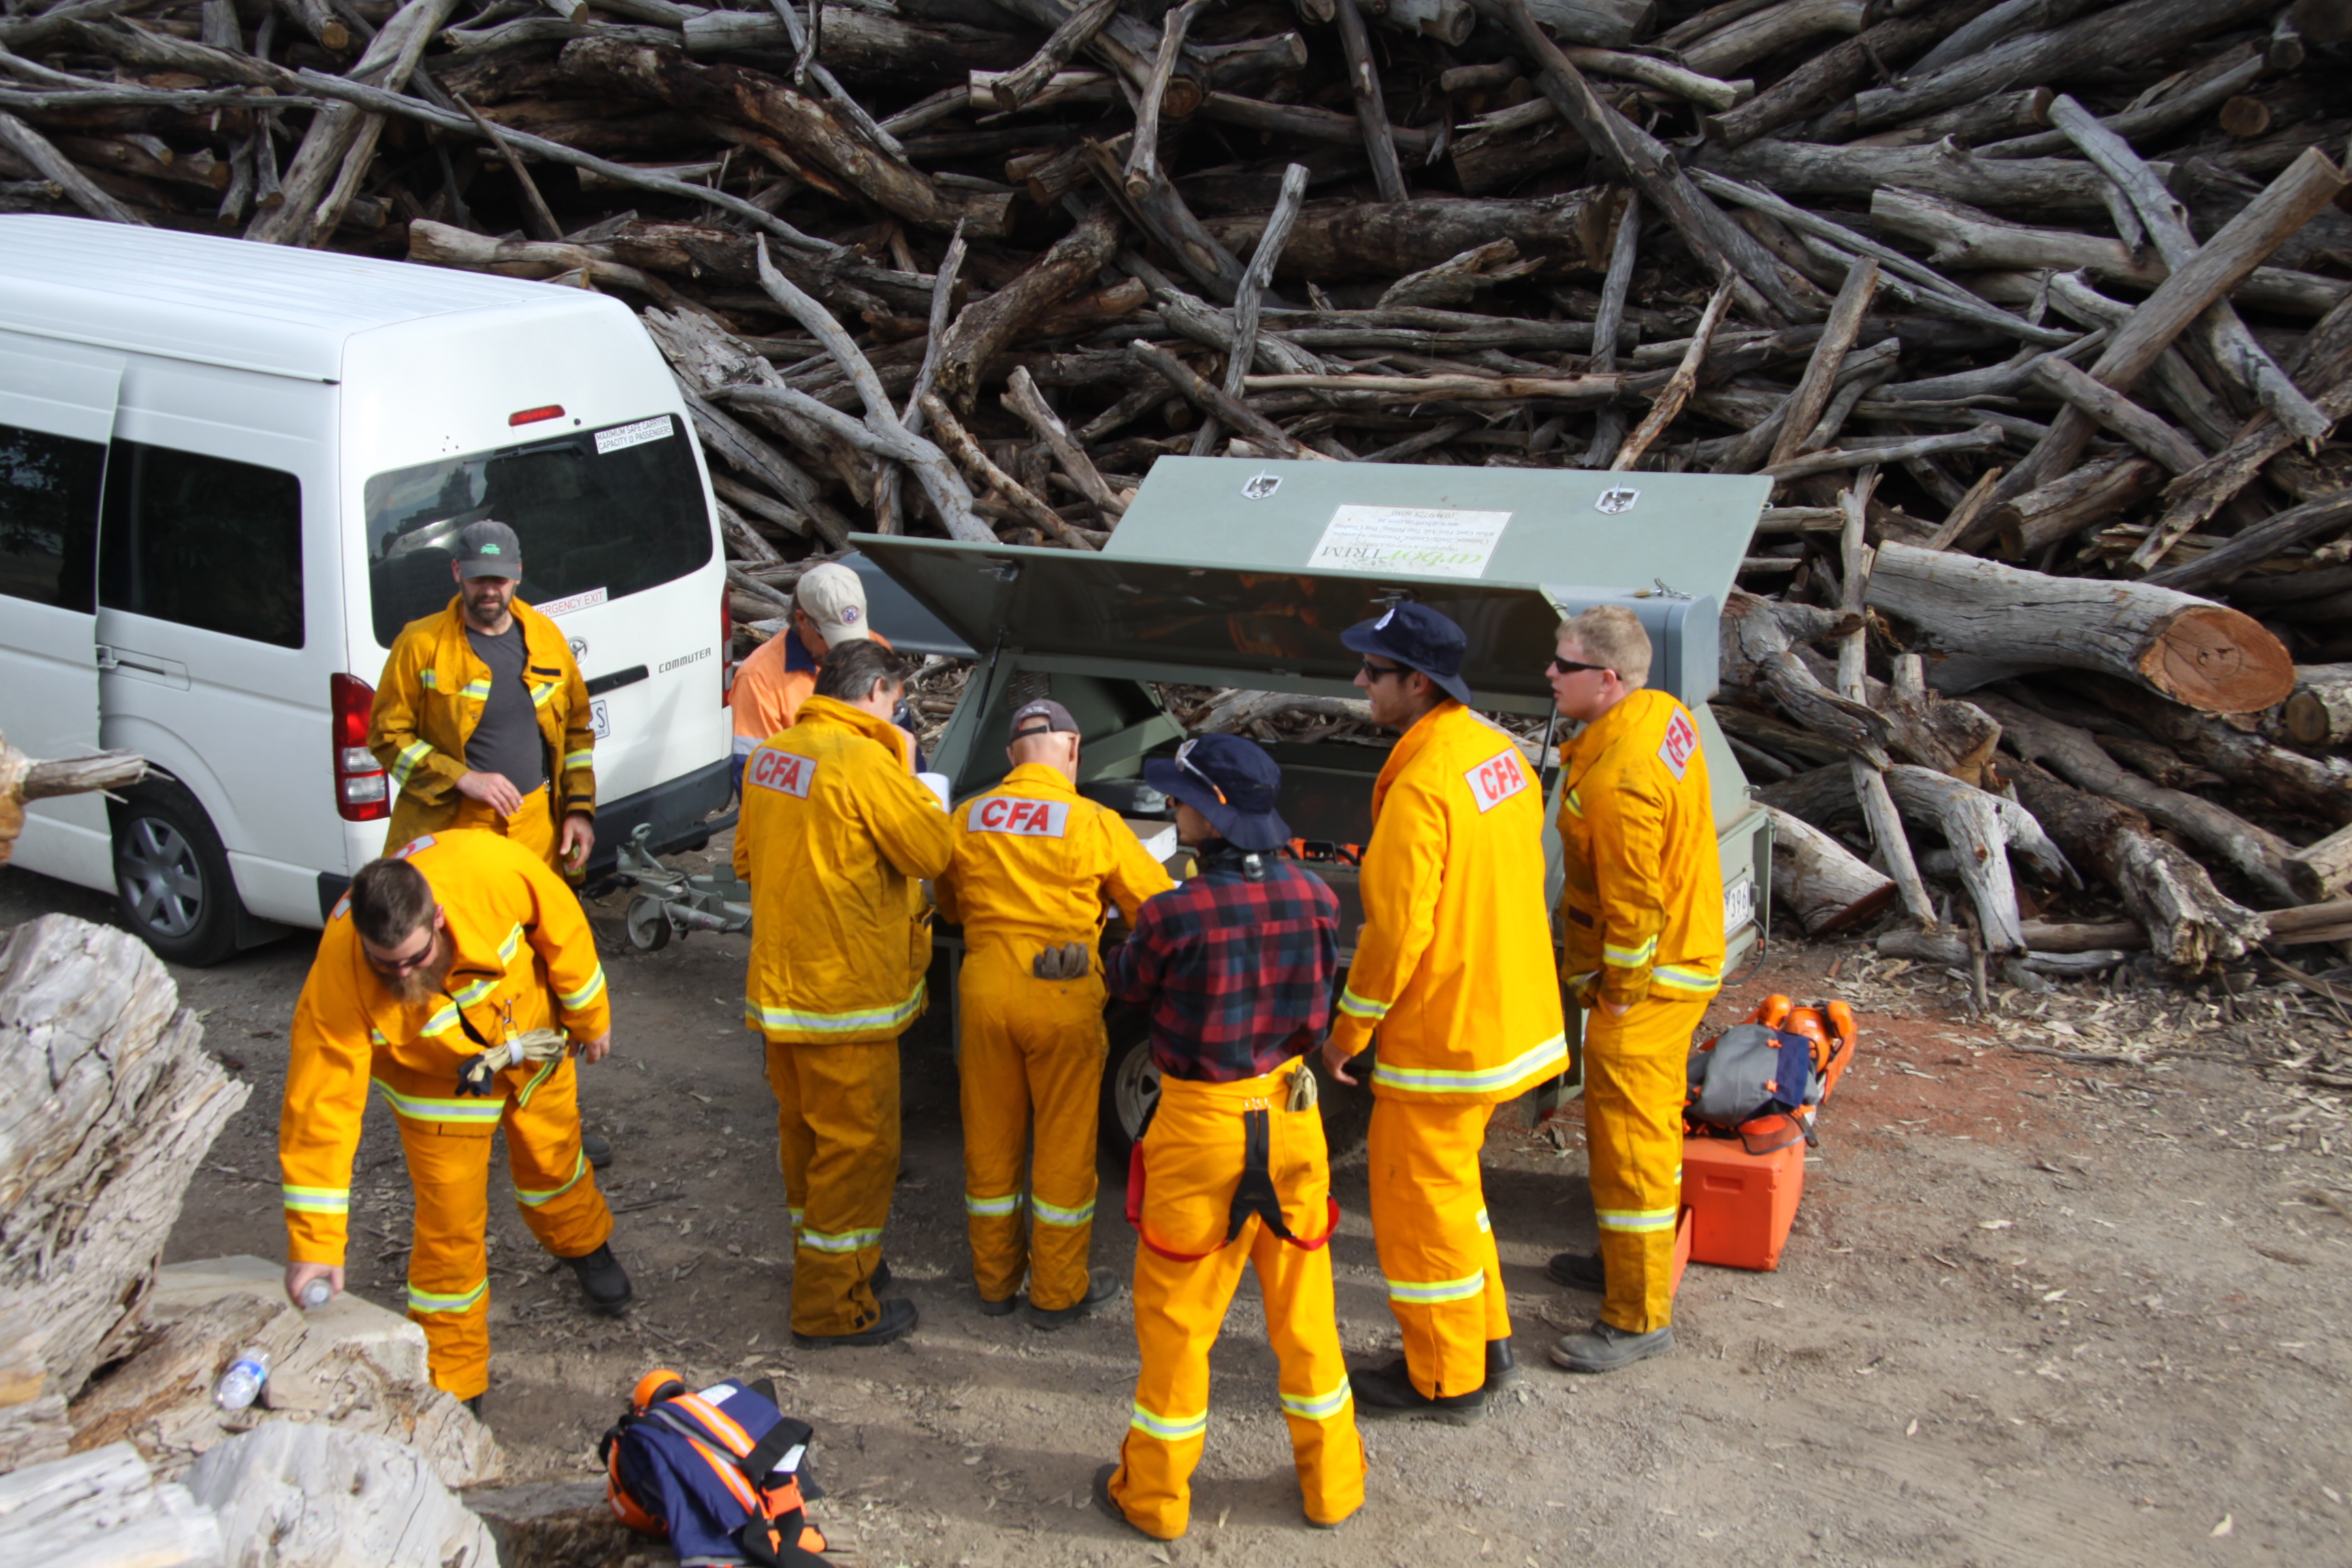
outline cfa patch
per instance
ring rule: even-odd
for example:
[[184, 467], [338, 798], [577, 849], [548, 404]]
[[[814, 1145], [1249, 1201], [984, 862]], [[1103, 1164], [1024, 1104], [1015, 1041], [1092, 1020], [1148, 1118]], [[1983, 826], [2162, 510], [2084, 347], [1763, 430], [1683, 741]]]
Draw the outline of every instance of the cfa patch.
[[1058, 838], [1066, 836], [1069, 809], [1069, 803], [1003, 796], [989, 796], [974, 802], [969, 809], [966, 830], [975, 833], [994, 833]]
[[749, 782], [759, 786], [803, 799], [808, 798], [818, 763], [815, 759], [763, 747], [754, 756], [748, 772]]
[[1696, 727], [1687, 714], [1677, 711], [1666, 728], [1664, 740], [1657, 754], [1678, 780], [1684, 778], [1690, 760], [1698, 749], [1699, 739]]
[[1516, 748], [1508, 749], [1467, 771], [1464, 775], [1482, 816], [1505, 801], [1528, 790], [1533, 784], [1524, 759]]

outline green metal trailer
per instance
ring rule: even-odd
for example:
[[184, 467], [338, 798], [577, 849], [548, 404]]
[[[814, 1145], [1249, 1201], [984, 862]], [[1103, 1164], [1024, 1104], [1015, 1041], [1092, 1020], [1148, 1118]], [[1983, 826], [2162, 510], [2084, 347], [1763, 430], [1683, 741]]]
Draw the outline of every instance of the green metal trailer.
[[[1718, 612], [1771, 489], [1767, 478], [1171, 458], [1160, 459], [1100, 553], [861, 535], [856, 547], [980, 655], [932, 762], [958, 803], [1003, 777], [1011, 713], [1040, 695], [1061, 700], [1082, 725], [1081, 792], [1139, 821], [1166, 816], [1166, 803], [1141, 784], [1140, 763], [1187, 738], [1156, 687], [1174, 683], [1351, 698], [1360, 657], [1340, 646], [1340, 630], [1402, 600], [1417, 600], [1459, 622], [1469, 638], [1463, 671], [1480, 709], [1508, 715], [1551, 716], [1546, 666], [1559, 617], [1601, 602], [1624, 604], [1643, 620], [1658, 652], [1648, 684], [1676, 695], [1696, 716], [1708, 760], [1723, 872], [1731, 963], [1758, 944], [1769, 910], [1769, 826], [1706, 705], [1716, 689]], [[1270, 747], [1286, 773], [1281, 810], [1307, 848], [1303, 859], [1339, 894], [1349, 939], [1361, 918], [1351, 851], [1370, 839], [1370, 795], [1388, 747], [1335, 740]], [[1115, 1014], [1106, 1093], [1107, 1133], [1131, 1138], [1156, 1088], [1138, 1019]], [[1541, 758], [1550, 821], [1557, 817], [1558, 756], [1549, 742]], [[1555, 1100], [1580, 1089], [1580, 1057], [1550, 1092]], [[1549, 826], [1544, 844], [1555, 896], [1560, 848]], [[1334, 1115], [1349, 1116], [1349, 1095], [1326, 1094]]]

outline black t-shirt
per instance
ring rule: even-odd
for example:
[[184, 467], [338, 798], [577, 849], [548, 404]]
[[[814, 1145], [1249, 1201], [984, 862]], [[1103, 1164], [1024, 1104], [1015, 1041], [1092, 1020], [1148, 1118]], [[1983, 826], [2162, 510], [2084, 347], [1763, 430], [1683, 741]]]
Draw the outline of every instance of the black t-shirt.
[[467, 743], [465, 761], [471, 771], [501, 773], [525, 795], [546, 782], [545, 749], [525, 675], [528, 654], [523, 626], [514, 621], [505, 634], [491, 636], [468, 626], [466, 631], [473, 650], [491, 669], [490, 689], [478, 723]]

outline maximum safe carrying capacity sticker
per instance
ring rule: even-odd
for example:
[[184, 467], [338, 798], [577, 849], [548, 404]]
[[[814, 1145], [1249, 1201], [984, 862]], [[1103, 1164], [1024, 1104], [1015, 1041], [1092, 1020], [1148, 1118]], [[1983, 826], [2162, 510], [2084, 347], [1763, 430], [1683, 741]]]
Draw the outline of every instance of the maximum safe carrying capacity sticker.
[[599, 431], [594, 436], [596, 450], [599, 456], [667, 437], [673, 433], [670, 416], [664, 415]]

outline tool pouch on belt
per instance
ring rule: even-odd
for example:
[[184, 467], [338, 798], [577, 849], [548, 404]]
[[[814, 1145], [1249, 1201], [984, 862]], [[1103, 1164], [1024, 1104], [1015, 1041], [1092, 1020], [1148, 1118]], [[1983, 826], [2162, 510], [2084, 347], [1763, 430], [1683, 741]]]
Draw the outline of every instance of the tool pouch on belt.
[[806, 1473], [805, 1454], [814, 1430], [806, 1423], [782, 1415], [772, 1400], [772, 1384], [729, 1381], [692, 1393], [672, 1373], [658, 1371], [641, 1380], [632, 1410], [604, 1434], [598, 1449], [606, 1466], [608, 1498], [616, 1518], [634, 1531], [668, 1540], [682, 1561], [745, 1561], [769, 1568], [818, 1568], [827, 1542], [805, 1519], [805, 1501], [821, 1495]]
[[1036, 978], [1051, 981], [1068, 981], [1086, 977], [1091, 972], [1093, 956], [1089, 948], [1082, 942], [1069, 942], [1042, 949], [1032, 960], [1032, 972]]

